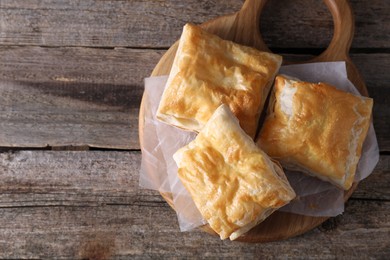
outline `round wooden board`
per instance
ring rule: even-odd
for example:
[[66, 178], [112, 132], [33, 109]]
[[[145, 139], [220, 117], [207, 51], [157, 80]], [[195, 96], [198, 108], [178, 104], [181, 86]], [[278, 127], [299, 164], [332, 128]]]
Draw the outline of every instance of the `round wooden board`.
[[[354, 31], [354, 21], [352, 11], [348, 1], [344, 0], [323, 0], [332, 14], [334, 22], [334, 35], [327, 49], [321, 54], [308, 62], [345, 61], [347, 68], [348, 77], [353, 84], [358, 88], [362, 95], [368, 96], [365, 84], [356, 68], [350, 59], [348, 54], [352, 42]], [[240, 11], [231, 15], [224, 16], [211, 20], [200, 25], [204, 29], [219, 36], [224, 39], [233, 41], [244, 45], [251, 46], [263, 51], [270, 51], [263, 41], [259, 31], [260, 15], [267, 0], [246, 0]], [[277, 211], [264, 221], [241, 237], [236, 241], [249, 242], [267, 242], [285, 239], [302, 234], [318, 226], [328, 219], [327, 217], [312, 217]], [[178, 42], [176, 42], [163, 56], [158, 63], [150, 76], [168, 75], [169, 73], [177, 50]], [[142, 148], [144, 117], [143, 100], [140, 107], [139, 126], [140, 143]], [[358, 185], [355, 182], [351, 189], [345, 192], [344, 198], [346, 202]], [[161, 193], [163, 197], [170, 205], [173, 209], [172, 196], [170, 193]], [[215, 234], [208, 225], [202, 227], [203, 230], [211, 234]]]

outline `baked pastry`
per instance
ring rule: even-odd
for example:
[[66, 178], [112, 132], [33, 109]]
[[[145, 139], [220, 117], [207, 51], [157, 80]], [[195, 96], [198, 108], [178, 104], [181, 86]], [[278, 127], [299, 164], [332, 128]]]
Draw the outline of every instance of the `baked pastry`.
[[157, 113], [158, 119], [169, 124], [188, 130], [199, 132], [214, 112], [222, 103], [227, 104], [239, 120], [241, 126], [248, 135], [255, 137], [259, 116], [276, 74], [280, 67], [282, 60], [281, 56], [265, 52], [261, 52], [255, 49], [224, 40], [215, 35], [209, 33], [197, 26], [188, 23], [184, 28], [180, 39], [178, 48]]
[[285, 77], [280, 75], [276, 77], [267, 116], [260, 133], [257, 143], [268, 155], [278, 160], [286, 169], [298, 169], [309, 174], [330, 182], [343, 189], [347, 190], [352, 186], [363, 143], [368, 131], [373, 103], [371, 98], [358, 96], [339, 90], [332, 86], [325, 83], [311, 83]]
[[197, 207], [212, 229], [223, 239], [229, 237], [232, 241], [249, 230], [263, 220], [273, 212], [286, 204], [295, 197], [295, 193], [289, 184], [280, 166], [272, 161], [240, 127], [238, 121], [226, 105], [221, 105], [212, 116], [207, 124], [192, 142], [177, 151], [173, 156], [178, 166], [178, 176], [191, 195]]

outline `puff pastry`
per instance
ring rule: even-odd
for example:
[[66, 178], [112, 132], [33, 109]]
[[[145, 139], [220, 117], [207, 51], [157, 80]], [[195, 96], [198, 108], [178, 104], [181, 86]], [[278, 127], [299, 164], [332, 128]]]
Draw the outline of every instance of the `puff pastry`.
[[238, 121], [226, 105], [221, 105], [212, 116], [209, 121], [193, 142], [178, 150], [173, 156], [178, 166], [178, 176], [191, 195], [197, 207], [212, 229], [223, 239], [229, 238], [233, 240], [245, 233], [264, 219], [277, 209], [283, 206], [295, 197], [295, 193], [289, 184], [280, 166], [272, 161], [240, 127]]
[[325, 83], [311, 83], [285, 77], [280, 75], [276, 77], [268, 113], [257, 142], [262, 149], [270, 156], [280, 161], [283, 166], [288, 169], [295, 168], [326, 181], [330, 182], [343, 189], [347, 190], [352, 186], [358, 162], [361, 155], [362, 145], [368, 131], [373, 103], [371, 98], [357, 96], [337, 89]]
[[183, 29], [178, 48], [157, 113], [158, 119], [172, 125], [188, 130], [199, 132], [203, 127], [216, 109], [222, 104], [227, 104], [239, 120], [242, 127], [247, 134], [254, 137], [257, 128], [259, 116], [276, 74], [280, 67], [282, 60], [281, 56], [265, 52], [261, 52], [255, 49], [224, 40], [215, 35], [209, 33], [197, 26], [188, 23]]

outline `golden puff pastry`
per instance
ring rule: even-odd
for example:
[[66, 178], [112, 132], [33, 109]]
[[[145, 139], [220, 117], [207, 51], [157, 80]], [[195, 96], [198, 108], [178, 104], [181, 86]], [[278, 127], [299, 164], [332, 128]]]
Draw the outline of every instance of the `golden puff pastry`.
[[337, 89], [325, 83], [309, 83], [281, 76], [276, 77], [267, 117], [261, 130], [257, 143], [268, 155], [280, 161], [282, 165], [288, 169], [298, 169], [311, 175], [330, 182], [343, 189], [347, 190], [352, 186], [358, 162], [361, 155], [362, 145], [368, 131], [373, 103], [371, 98], [357, 96]]
[[255, 49], [224, 40], [215, 35], [209, 33], [197, 26], [188, 23], [183, 29], [178, 48], [157, 113], [158, 119], [169, 124], [188, 130], [199, 132], [207, 122], [215, 110], [222, 104], [227, 104], [239, 120], [241, 126], [248, 135], [255, 137], [259, 117], [275, 76], [280, 67], [282, 60], [281, 56], [265, 52], [261, 52]]
[[234, 240], [262, 221], [277, 209], [285, 205], [295, 197], [295, 193], [289, 184], [280, 166], [272, 161], [240, 127], [238, 121], [226, 105], [221, 105], [212, 116], [209, 121], [193, 142], [178, 150], [173, 156], [178, 166], [178, 176], [191, 195], [197, 207], [212, 229], [223, 239], [229, 238]]

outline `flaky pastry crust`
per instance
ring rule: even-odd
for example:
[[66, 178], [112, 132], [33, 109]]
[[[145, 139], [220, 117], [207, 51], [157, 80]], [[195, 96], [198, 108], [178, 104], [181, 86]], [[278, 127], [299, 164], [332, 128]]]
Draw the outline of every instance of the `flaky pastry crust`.
[[193, 142], [180, 149], [173, 155], [179, 169], [178, 176], [191, 195], [198, 209], [214, 231], [219, 234], [221, 239], [229, 238], [234, 240], [266, 218], [277, 209], [285, 205], [295, 197], [295, 193], [289, 184], [280, 166], [272, 161], [239, 126], [238, 121], [227, 106], [221, 105], [215, 112], [206, 125]]
[[198, 132], [202, 129], [213, 113], [221, 104], [227, 104], [238, 119], [243, 130], [253, 138], [256, 132], [259, 117], [275, 76], [282, 62], [282, 57], [278, 55], [259, 51], [255, 49], [224, 40], [215, 35], [209, 33], [197, 26], [188, 23], [183, 29], [178, 48], [157, 113], [157, 118], [164, 122], [185, 129]]
[[362, 146], [368, 131], [373, 103], [371, 98], [357, 96], [337, 89], [327, 83], [312, 83], [301, 81], [278, 75], [276, 78], [267, 117], [261, 130], [257, 143], [267, 154], [276, 159], [287, 169], [299, 169], [309, 174], [330, 182], [343, 189], [347, 190], [352, 186], [358, 162], [361, 155]]

